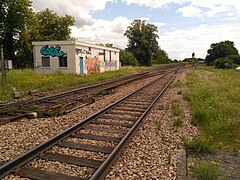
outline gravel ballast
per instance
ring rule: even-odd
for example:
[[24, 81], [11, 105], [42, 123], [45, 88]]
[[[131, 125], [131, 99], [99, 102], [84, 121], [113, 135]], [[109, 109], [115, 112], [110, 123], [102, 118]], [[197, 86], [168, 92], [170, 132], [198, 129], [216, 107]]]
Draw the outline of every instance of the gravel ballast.
[[[185, 84], [185, 77], [189, 70], [184, 69], [174, 81], [170, 89], [167, 90], [148, 116], [144, 121], [130, 142], [126, 147], [117, 161], [112, 167], [106, 179], [176, 179], [176, 156], [178, 149], [182, 147], [182, 142], [181, 137], [186, 136], [189, 140], [197, 133], [197, 129], [190, 124], [190, 114], [188, 106], [183, 98], [184, 86], [179, 86], [178, 83]], [[45, 118], [30, 120], [24, 119], [18, 122], [10, 123], [0, 127], [2, 137], [4, 144], [0, 144], [1, 150], [0, 157], [2, 161], [6, 161], [22, 154], [31, 148], [55, 135], [63, 130], [93, 114], [113, 102], [143, 85], [151, 81], [149, 80], [143, 80], [141, 83], [137, 82], [117, 89], [115, 95], [110, 95], [90, 105], [61, 117], [49, 118]], [[61, 172], [70, 175], [79, 175], [83, 173], [88, 177], [92, 170], [77, 167], [69, 165], [65, 166], [56, 162], [55, 169], [51, 168], [50, 172]], [[179, 102], [183, 110], [182, 125], [178, 127], [173, 124], [176, 118], [173, 114], [171, 108], [173, 101]], [[92, 155], [82, 151], [77, 151], [66, 148], [53, 148], [49, 151], [55, 152], [56, 151], [71, 155], [82, 157], [87, 157]], [[37, 167], [41, 166], [40, 160], [34, 160], [30, 166]], [[4, 179], [19, 179], [18, 177], [10, 175]], [[77, 142], [78, 140], [74, 138], [69, 138], [65, 141]], [[99, 142], [104, 146], [111, 146], [111, 143]], [[97, 159], [101, 159], [105, 156], [102, 154], [98, 154]], [[97, 144], [99, 143], [91, 140], [91, 144]], [[45, 163], [41, 163], [46, 165], [42, 169], [49, 169]], [[89, 130], [84, 130], [83, 133], [89, 133]], [[49, 168], [53, 164], [49, 162]], [[116, 136], [122, 136], [120, 134]]]
[[115, 93], [113, 95], [109, 95], [89, 105], [65, 115], [58, 117], [47, 118], [25, 119], [20, 120], [15, 122], [11, 122], [7, 124], [0, 126], [0, 136], [1, 140], [0, 147], [0, 162], [5, 162], [15, 158], [41, 143], [56, 135], [62, 131], [81, 121], [100, 110], [114, 102], [118, 99], [130, 93], [157, 78], [155, 77], [150, 78], [135, 82], [129, 84], [115, 89]]

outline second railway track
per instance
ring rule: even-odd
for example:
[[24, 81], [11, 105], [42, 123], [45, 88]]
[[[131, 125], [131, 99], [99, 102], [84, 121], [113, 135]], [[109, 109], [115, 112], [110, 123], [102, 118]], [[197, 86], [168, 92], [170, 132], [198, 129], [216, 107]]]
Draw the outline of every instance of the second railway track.
[[126, 77], [119, 78], [116, 80], [111, 80], [107, 82], [100, 83], [86, 86], [71, 90], [62, 92], [56, 94], [35, 99], [22, 101], [15, 103], [5, 104], [0, 106], [0, 125], [13, 121], [20, 119], [27, 116], [32, 112], [37, 112], [40, 117], [43, 116], [61, 115], [72, 111], [83, 106], [93, 102], [103, 94], [107, 93], [113, 89], [120, 86], [130, 83], [134, 81], [140, 80], [148, 78], [162, 74], [173, 69], [174, 68], [170, 66], [170, 67], [161, 71], [154, 73], [143, 73]]
[[[175, 77], [178, 74], [173, 72], [160, 77], [146, 86], [123, 98], [90, 117], [66, 130], [58, 135], [43, 143], [19, 157], [6, 163], [0, 167], [0, 177], [2, 178], [9, 174], [13, 173], [15, 175], [31, 179], [103, 179], [108, 172], [111, 165], [116, 159], [139, 126], [143, 119], [147, 116], [151, 109], [161, 96], [164, 91], [168, 87]], [[78, 169], [78, 173], [76, 174], [69, 173], [63, 174], [54, 170], [53, 164], [63, 166], [71, 164]], [[92, 143], [94, 141], [101, 141], [101, 145]], [[43, 164], [49, 164], [53, 163], [52, 166], [44, 166]], [[68, 154], [72, 151], [72, 155]]]

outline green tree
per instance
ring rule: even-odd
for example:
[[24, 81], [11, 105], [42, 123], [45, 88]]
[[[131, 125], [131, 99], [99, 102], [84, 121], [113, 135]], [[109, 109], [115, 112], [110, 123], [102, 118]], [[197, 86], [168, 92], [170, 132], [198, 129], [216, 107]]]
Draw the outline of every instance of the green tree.
[[124, 34], [128, 39], [128, 41], [127, 50], [133, 53], [134, 57], [138, 60], [139, 65], [151, 66], [152, 64], [152, 59], [151, 59], [153, 52], [154, 52], [158, 49], [158, 45], [157, 38], [158, 38], [157, 31], [158, 33], [157, 28], [155, 25], [151, 24], [146, 24], [146, 21], [138, 20], [134, 20], [128, 28]]
[[32, 12], [27, 24], [26, 23], [26, 28], [23, 29], [20, 33], [20, 35], [18, 40], [16, 43], [16, 57], [18, 64], [19, 67], [24, 68], [32, 68], [33, 66], [33, 52], [32, 41], [39, 39], [38, 34], [38, 32], [36, 28], [35, 17], [33, 12]]
[[152, 60], [153, 64], [167, 64], [171, 62], [171, 61], [168, 57], [168, 53], [167, 55], [166, 51], [160, 49], [160, 46], [159, 49], [152, 54]]
[[64, 17], [58, 16], [54, 11], [47, 9], [46, 10], [39, 12], [36, 15], [38, 34], [39, 32], [39, 40], [45, 41], [60, 40], [68, 40], [70, 39], [70, 35], [71, 29], [70, 31], [70, 26], [73, 26], [75, 21], [73, 17], [69, 15], [65, 15]]
[[[20, 63], [20, 67], [33, 67], [32, 46], [31, 42], [35, 41], [39, 41], [62, 40], [69, 40], [70, 38], [70, 26], [74, 24], [74, 20], [73, 17], [67, 15], [64, 17], [57, 16], [57, 14], [52, 11], [48, 9], [47, 10], [36, 13], [32, 13], [27, 24], [27, 27], [20, 32], [20, 37], [17, 43], [18, 50], [17, 51], [17, 60], [18, 58]], [[49, 28], [51, 29], [46, 29]]]
[[29, 0], [17, 0], [19, 1], [13, 0], [1, 0], [1, 5], [0, 16], [1, 14], [0, 24], [1, 28], [0, 33], [1, 44], [3, 44], [4, 52], [5, 59], [9, 59], [13, 60], [13, 65], [18, 67], [19, 62], [18, 64], [16, 57], [16, 49], [17, 51], [16, 42], [19, 40], [20, 34], [24, 28], [25, 28], [29, 18], [32, 11], [31, 5], [32, 5], [31, 1]]
[[64, 17], [57, 16], [55, 12], [48, 9], [45, 10], [37, 13], [32, 13], [27, 24], [27, 28], [26, 28], [21, 32], [19, 42], [18, 40], [17, 46], [18, 44], [18, 50], [17, 57], [19, 60], [21, 68], [22, 67], [33, 67], [32, 46], [31, 42], [36, 41], [41, 41], [62, 40], [69, 40], [70, 38], [70, 26], [74, 25], [74, 20], [72, 16], [67, 15]]
[[213, 65], [215, 60], [221, 58], [226, 57], [232, 55], [238, 55], [238, 51], [234, 46], [234, 42], [230, 41], [227, 40], [227, 41], [211, 44], [210, 49], [207, 51], [208, 55], [206, 57], [206, 61], [207, 65]]
[[6, 0], [0, 0], [0, 45], [3, 44], [4, 40], [4, 25], [6, 17], [6, 4], [7, 6]]
[[124, 50], [120, 50], [120, 56], [119, 54], [120, 58], [120, 61], [122, 66], [130, 65], [135, 66], [139, 65], [138, 64], [138, 62], [134, 56], [130, 51]]

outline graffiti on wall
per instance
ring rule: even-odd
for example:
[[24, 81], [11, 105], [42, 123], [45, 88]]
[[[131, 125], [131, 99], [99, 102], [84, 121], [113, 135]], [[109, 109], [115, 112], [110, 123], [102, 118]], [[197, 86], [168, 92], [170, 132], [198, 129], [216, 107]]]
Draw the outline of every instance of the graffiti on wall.
[[98, 58], [88, 58], [86, 59], [85, 60], [85, 69], [87, 70], [87, 74], [96, 73], [100, 72], [100, 62]]
[[48, 56], [56, 57], [54, 56], [60, 57], [65, 55], [65, 54], [62, 50], [61, 52], [61, 48], [62, 47], [58, 46], [53, 47], [55, 46], [50, 47], [47, 45], [43, 47], [42, 47], [40, 51], [41, 55]]
[[81, 54], [91, 55], [91, 51], [80, 49], [82, 48], [75, 48], [75, 51], [76, 55]]
[[116, 69], [117, 67], [117, 61], [112, 61], [110, 62], [105, 62], [105, 69], [112, 70]]

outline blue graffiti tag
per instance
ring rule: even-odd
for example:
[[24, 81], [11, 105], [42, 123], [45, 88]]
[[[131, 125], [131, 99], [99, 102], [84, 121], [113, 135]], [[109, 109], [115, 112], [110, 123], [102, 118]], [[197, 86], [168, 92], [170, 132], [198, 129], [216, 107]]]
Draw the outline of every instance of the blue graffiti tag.
[[60, 52], [61, 48], [60, 46], [53, 47], [55, 46], [50, 47], [49, 48], [47, 44], [46, 46], [42, 47], [40, 51], [41, 54], [45, 56], [49, 56], [56, 57], [54, 56], [60, 57], [65, 55], [66, 54], [62, 51], [61, 50]]

